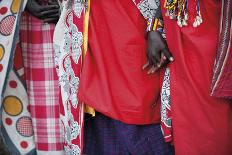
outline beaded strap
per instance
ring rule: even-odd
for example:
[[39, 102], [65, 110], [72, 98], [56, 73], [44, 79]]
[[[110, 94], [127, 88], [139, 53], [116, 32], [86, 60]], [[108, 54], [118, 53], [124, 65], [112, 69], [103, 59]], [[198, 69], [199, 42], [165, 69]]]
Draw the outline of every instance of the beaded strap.
[[157, 18], [153, 17], [155, 18], [151, 18], [147, 20], [147, 30], [145, 31], [149, 32], [152, 31], [156, 31], [160, 32], [160, 33], [165, 40], [166, 37], [164, 27], [164, 23], [162, 19]]

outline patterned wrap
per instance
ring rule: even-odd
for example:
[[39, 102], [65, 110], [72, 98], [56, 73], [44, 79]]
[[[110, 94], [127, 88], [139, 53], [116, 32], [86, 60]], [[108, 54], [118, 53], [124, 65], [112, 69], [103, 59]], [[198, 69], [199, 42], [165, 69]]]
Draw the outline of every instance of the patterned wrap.
[[25, 13], [22, 18], [20, 28], [20, 38], [23, 54], [23, 61], [25, 69], [25, 73], [26, 83], [29, 101], [32, 120], [35, 135], [35, 139], [37, 154], [43, 154], [56, 155], [63, 154], [63, 141], [61, 133], [60, 123], [59, 116], [59, 93], [58, 80], [54, 63], [53, 35], [54, 29], [54, 25], [45, 23], [43, 21], [31, 16], [27, 13]]
[[78, 102], [77, 95], [78, 88], [81, 69], [81, 59], [83, 40], [83, 18], [85, 9], [84, 4], [76, 0], [73, 3], [71, 8], [68, 1], [63, 1], [62, 6], [62, 10], [60, 19], [56, 26], [54, 38], [55, 56], [55, 62], [59, 78], [60, 94], [60, 100], [62, 101], [61, 108], [60, 117], [63, 131], [64, 143], [64, 148], [67, 155], [80, 155], [82, 148], [82, 140], [83, 112], [84, 108], [82, 103]]
[[166, 68], [163, 81], [161, 92], [161, 127], [164, 137], [165, 141], [167, 142], [171, 142], [173, 138], [172, 137], [172, 126], [171, 103], [170, 86], [170, 69], [168, 68]]

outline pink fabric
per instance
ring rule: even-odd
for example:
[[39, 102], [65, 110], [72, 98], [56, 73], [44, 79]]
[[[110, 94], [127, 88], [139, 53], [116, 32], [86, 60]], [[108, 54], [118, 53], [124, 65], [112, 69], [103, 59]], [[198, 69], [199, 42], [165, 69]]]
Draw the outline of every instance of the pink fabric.
[[36, 146], [37, 150], [48, 151], [57, 151], [63, 149], [61, 135], [60, 131], [59, 116], [59, 94], [58, 79], [56, 73], [54, 62], [53, 39], [54, 25], [45, 24], [41, 21], [25, 13], [22, 18], [20, 32], [20, 38], [22, 46], [23, 56], [23, 60], [25, 68], [25, 75], [30, 107], [35, 137]]

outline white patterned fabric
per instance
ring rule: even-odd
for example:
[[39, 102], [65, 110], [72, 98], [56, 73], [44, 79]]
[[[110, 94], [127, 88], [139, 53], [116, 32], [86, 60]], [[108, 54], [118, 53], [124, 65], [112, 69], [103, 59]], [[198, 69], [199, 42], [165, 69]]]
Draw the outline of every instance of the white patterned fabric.
[[84, 109], [82, 103], [78, 102], [77, 94], [79, 85], [79, 81], [81, 69], [81, 59], [83, 40], [83, 25], [84, 5], [80, 1], [74, 0], [73, 6], [71, 8], [68, 1], [63, 1], [62, 6], [62, 10], [60, 19], [56, 26], [54, 37], [55, 58], [55, 62], [59, 79], [60, 93], [60, 97], [62, 101], [60, 116], [63, 131], [64, 143], [64, 147], [66, 155], [80, 155], [83, 146], [82, 143], [82, 138], [83, 138], [81, 130], [82, 130]]

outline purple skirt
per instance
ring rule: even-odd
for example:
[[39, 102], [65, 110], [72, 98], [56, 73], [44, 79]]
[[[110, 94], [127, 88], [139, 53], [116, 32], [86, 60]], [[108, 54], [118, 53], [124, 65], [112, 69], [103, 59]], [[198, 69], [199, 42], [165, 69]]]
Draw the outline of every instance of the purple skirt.
[[87, 155], [172, 155], [173, 151], [172, 147], [168, 144], [164, 142], [164, 139], [161, 131], [160, 124], [144, 125], [133, 125], [125, 124], [119, 121], [110, 118], [97, 112], [96, 117], [87, 118], [85, 122], [85, 133], [84, 138], [85, 142], [84, 149], [84, 154]]

